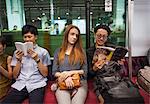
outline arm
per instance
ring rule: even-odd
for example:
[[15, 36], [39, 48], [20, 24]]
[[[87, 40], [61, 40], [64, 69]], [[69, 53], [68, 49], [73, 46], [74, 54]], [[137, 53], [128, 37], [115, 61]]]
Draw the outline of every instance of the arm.
[[16, 56], [14, 56], [17, 60], [16, 66], [13, 66], [13, 77], [16, 79], [17, 78], [19, 74], [21, 69], [21, 63], [23, 54], [24, 55], [22, 51], [18, 50], [17, 50], [14, 55]]
[[74, 74], [78, 74], [83, 75], [84, 74], [84, 70], [71, 70], [73, 71], [69, 71], [70, 76]]
[[80, 70], [79, 71], [79, 75], [81, 73], [84, 77], [84, 79], [87, 79], [88, 67], [86, 54], [85, 53], [85, 58], [84, 62], [81, 66]]
[[48, 67], [43, 65], [41, 60], [39, 59], [41, 61], [37, 62], [36, 60], [38, 67], [38, 68], [41, 74], [45, 77], [48, 75]]
[[86, 52], [87, 56], [87, 60], [88, 68], [88, 76], [89, 78], [93, 78], [95, 75], [95, 71], [93, 71], [92, 63], [94, 52], [95, 51], [94, 48], [89, 48]]
[[17, 62], [16, 66], [13, 67], [13, 77], [16, 79], [18, 76], [20, 72], [21, 68], [21, 61], [17, 60]]
[[6, 77], [10, 79], [12, 79], [12, 67], [10, 65], [12, 58], [13, 57], [9, 56], [7, 58], [7, 65], [8, 71], [2, 66], [0, 66], [0, 73], [1, 73]]
[[78, 74], [76, 73], [83, 75], [84, 73], [84, 71], [82, 70], [72, 70], [74, 71], [69, 71], [57, 72], [55, 73], [55, 77], [57, 77], [59, 82], [61, 82], [65, 80], [69, 77], [70, 77], [74, 74]]
[[73, 75], [74, 74], [79, 74], [83, 75], [84, 73], [84, 71], [82, 70], [73, 70], [71, 71], [56, 72], [55, 74], [55, 77], [58, 77], [56, 78], [61, 77], [63, 76], [67, 78], [68, 77]]
[[[43, 76], [46, 77], [48, 74], [48, 66], [44, 65], [41, 59], [39, 58], [37, 53], [31, 49], [29, 49], [28, 52], [29, 54], [35, 61], [37, 63], [38, 69]], [[47, 59], [47, 54], [43, 56], [45, 56], [46, 57], [42, 57], [45, 58]], [[50, 60], [50, 59], [49, 58], [49, 60]]]
[[78, 74], [83, 75], [83, 76], [86, 80], [87, 76], [87, 70], [88, 72], [87, 67], [87, 62], [86, 53], [84, 51], [83, 55], [84, 53], [85, 57], [83, 64], [78, 64], [80, 65], [80, 69], [76, 70], [65, 71], [68, 73], [68, 77], [73, 75], [74, 74]]
[[100, 103], [98, 104], [104, 104], [104, 99], [101, 94], [98, 96], [98, 99]]
[[92, 62], [92, 67], [93, 65], [92, 70], [96, 72], [98, 70], [99, 70], [103, 63], [103, 60], [101, 59], [97, 59], [100, 57], [98, 55], [94, 53], [93, 59]]
[[106, 62], [106, 60], [100, 60], [96, 62], [93, 64], [93, 71], [95, 71], [95, 72], [103, 67]]

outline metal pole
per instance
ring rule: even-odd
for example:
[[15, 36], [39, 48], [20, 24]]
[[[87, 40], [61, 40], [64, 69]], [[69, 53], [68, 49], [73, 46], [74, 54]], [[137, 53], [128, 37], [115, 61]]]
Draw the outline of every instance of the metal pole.
[[50, 0], [50, 12], [51, 20], [51, 24], [54, 25], [54, 11], [53, 4], [53, 0]]
[[[0, 37], [1, 35], [1, 30], [3, 29], [2, 18], [2, 7], [0, 7]], [[0, 1], [0, 6], [1, 4], [1, 0]]]
[[132, 0], [128, 0], [128, 46], [129, 50], [128, 55], [129, 59], [128, 63], [129, 73], [129, 77], [131, 80], [132, 76], [132, 49], [131, 44], [132, 30], [132, 25], [133, 11], [133, 5], [134, 1]]
[[86, 0], [86, 49], [90, 47], [90, 0]]

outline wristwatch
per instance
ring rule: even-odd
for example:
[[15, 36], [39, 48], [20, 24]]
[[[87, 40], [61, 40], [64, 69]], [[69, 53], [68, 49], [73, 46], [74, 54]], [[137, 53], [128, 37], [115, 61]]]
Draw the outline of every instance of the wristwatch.
[[40, 61], [40, 58], [39, 57], [36, 61], [37, 65]]
[[21, 59], [17, 58], [17, 61], [19, 62], [23, 61]]

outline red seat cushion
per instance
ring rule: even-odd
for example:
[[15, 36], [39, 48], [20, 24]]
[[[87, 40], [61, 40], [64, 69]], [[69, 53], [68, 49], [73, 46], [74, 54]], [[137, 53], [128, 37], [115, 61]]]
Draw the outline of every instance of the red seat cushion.
[[[98, 101], [96, 96], [93, 90], [93, 80], [88, 80], [88, 93], [87, 97], [86, 102], [85, 104], [98, 104]], [[57, 103], [54, 92], [53, 93], [50, 89], [50, 87], [53, 82], [54, 81], [50, 81], [49, 80], [48, 85], [46, 88], [45, 96], [44, 100], [45, 104], [57, 104]], [[149, 98], [150, 100], [150, 95], [149, 95], [141, 89], [140, 90], [141, 95], [144, 97], [145, 104], [150, 104]], [[28, 101], [28, 99], [27, 99], [21, 104], [29, 104]], [[131, 80], [133, 80], [134, 83], [136, 79], [135, 77]]]

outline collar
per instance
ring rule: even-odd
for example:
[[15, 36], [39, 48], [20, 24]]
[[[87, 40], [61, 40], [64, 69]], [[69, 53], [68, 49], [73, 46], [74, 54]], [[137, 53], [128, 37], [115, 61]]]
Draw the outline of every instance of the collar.
[[36, 49], [38, 46], [36, 43], [33, 47], [33, 49]]

